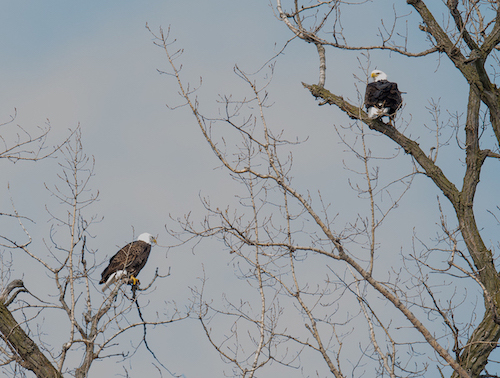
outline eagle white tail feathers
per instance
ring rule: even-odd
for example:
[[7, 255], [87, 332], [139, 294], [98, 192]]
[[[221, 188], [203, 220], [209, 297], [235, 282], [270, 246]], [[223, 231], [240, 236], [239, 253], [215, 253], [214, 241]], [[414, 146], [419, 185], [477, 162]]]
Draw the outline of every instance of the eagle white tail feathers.
[[128, 275], [127, 274], [126, 270], [119, 270], [110, 275], [110, 276], [104, 285], [102, 289], [103, 292], [109, 288], [112, 284], [120, 280], [124, 277]]
[[368, 109], [368, 117], [371, 119], [373, 119], [388, 115], [390, 111], [390, 108], [386, 107], [387, 108], [381, 108], [373, 106]]

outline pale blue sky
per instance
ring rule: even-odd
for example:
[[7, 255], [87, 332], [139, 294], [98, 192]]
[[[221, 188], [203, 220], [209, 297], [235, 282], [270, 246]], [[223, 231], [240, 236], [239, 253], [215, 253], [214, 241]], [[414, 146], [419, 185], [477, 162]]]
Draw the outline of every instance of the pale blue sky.
[[[155, 70], [168, 68], [161, 50], [153, 46], [152, 37], [145, 27], [147, 22], [153, 31], [170, 26], [177, 47], [185, 50], [181, 60], [183, 78], [195, 84], [203, 76], [203, 85], [198, 93], [203, 111], [210, 115], [217, 115], [217, 94], [248, 93], [243, 83], [231, 72], [235, 64], [249, 72], [254, 72], [276, 53], [292, 34], [275, 17], [267, 1], [88, 1], [84, 2], [5, 0], [0, 3], [0, 120], [4, 120], [17, 109], [17, 123], [30, 130], [51, 120], [50, 144], [55, 144], [80, 122], [82, 127], [85, 152], [96, 158], [96, 174], [90, 187], [100, 191], [100, 201], [88, 210], [105, 218], [91, 230], [95, 237], [91, 246], [103, 260], [131, 239], [132, 231], [158, 233], [160, 246], [174, 244], [165, 231], [165, 224], [173, 226], [168, 214], [175, 218], [191, 211], [197, 217], [204, 213], [198, 197], [207, 196], [222, 207], [236, 202], [233, 195], [242, 189], [222, 171], [187, 109], [169, 110], [164, 104], [179, 104], [175, 82]], [[338, 142], [333, 125], [347, 124], [351, 121], [335, 108], [319, 106], [300, 84], [317, 82], [317, 58], [314, 46], [295, 41], [277, 61], [275, 77], [269, 89], [274, 106], [267, 112], [268, 120], [274, 129], [284, 129], [289, 137], [310, 140], [294, 152], [296, 184], [302, 192], [320, 190], [341, 201], [334, 202], [335, 212], [348, 212], [355, 197], [347, 182], [348, 174], [341, 166], [345, 148]], [[445, 59], [438, 61], [436, 57], [415, 60], [374, 51], [371, 65], [384, 70], [405, 92], [405, 119], [413, 118], [412, 125], [430, 122], [425, 107], [431, 96], [440, 100], [444, 109], [460, 110], [466, 100], [465, 83]], [[157, 266], [165, 272], [171, 267], [171, 277], [164, 279], [150, 299], [161, 304], [163, 300], [175, 299], [180, 308], [188, 304], [189, 288], [202, 273], [202, 262], [216, 289], [228, 284], [244, 293], [245, 283], [235, 279], [229, 257], [217, 243], [209, 243], [195, 255], [189, 248], [171, 249], [166, 260], [166, 250], [156, 246], [141, 279], [147, 282]], [[2, 163], [1, 211], [10, 211], [10, 195], [20, 211], [37, 222], [28, 227], [34, 239], [33, 245], [44, 253], [42, 239], [47, 239], [49, 227], [45, 204], [57, 209], [57, 202], [44, 188], [44, 184], [54, 185], [59, 168], [55, 159], [35, 163]], [[152, 343], [163, 363], [172, 371], [190, 378], [221, 376], [221, 369], [227, 368], [209, 346], [196, 320], [161, 329]], [[393, 221], [395, 226], [411, 214], [415, 223], [399, 231], [390, 244], [397, 251], [411, 236], [413, 228], [425, 235], [437, 221], [435, 203], [427, 203], [427, 197], [435, 199], [438, 192], [422, 178], [418, 178], [408, 202], [402, 204]], [[357, 60], [361, 53], [327, 51], [327, 88], [356, 102], [355, 74], [360, 75]], [[375, 12], [360, 19], [354, 16], [344, 25], [361, 41], [377, 32], [368, 30], [381, 16]], [[14, 262], [13, 277], [24, 276], [26, 286], [32, 290], [44, 279], [33, 266]], [[133, 358], [131, 377], [157, 376], [147, 353], [141, 350], [142, 359]], [[93, 364], [90, 376], [116, 376], [125, 372], [114, 359]], [[432, 136], [422, 127], [410, 127], [406, 133], [431, 146]], [[392, 163], [390, 173], [407, 171], [411, 165], [409, 157], [401, 157]], [[443, 156], [443, 162], [451, 178], [458, 177], [459, 165]], [[410, 34], [411, 46], [422, 47], [420, 34]], [[394, 149], [390, 142], [379, 139], [381, 148]], [[302, 372], [292, 370], [288, 377], [302, 377]], [[435, 216], [429, 222], [428, 211]]]

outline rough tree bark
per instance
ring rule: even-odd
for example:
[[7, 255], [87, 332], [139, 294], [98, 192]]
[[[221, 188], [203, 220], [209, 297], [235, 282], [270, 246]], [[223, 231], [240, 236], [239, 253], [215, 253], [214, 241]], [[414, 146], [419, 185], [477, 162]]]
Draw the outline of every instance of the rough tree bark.
[[34, 341], [24, 332], [19, 323], [15, 320], [5, 303], [8, 293], [2, 293], [2, 300], [0, 300], [0, 331], [11, 349], [17, 353], [16, 358], [21, 366], [32, 371], [38, 378], [62, 378], [62, 376], [47, 358], [40, 350]]

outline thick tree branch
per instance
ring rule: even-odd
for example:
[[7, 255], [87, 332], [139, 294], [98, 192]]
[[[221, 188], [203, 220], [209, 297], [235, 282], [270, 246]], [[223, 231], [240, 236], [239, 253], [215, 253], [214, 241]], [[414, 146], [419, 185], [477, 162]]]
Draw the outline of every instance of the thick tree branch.
[[457, 67], [463, 72], [466, 67], [464, 64], [465, 58], [460, 51], [460, 50], [441, 27], [436, 20], [423, 1], [419, 0], [407, 0], [407, 3], [412, 6], [420, 15], [425, 25], [425, 31], [433, 37], [439, 50], [446, 53]]
[[13, 350], [18, 354], [19, 362], [23, 367], [32, 371], [37, 377], [44, 378], [63, 378], [62, 374], [56, 370], [56, 369], [43, 353], [40, 350], [36, 344], [22, 329], [3, 302], [0, 302], [0, 331]]
[[471, 51], [478, 49], [478, 46], [471, 36], [467, 30], [464, 22], [457, 8], [458, 4], [458, 0], [448, 0], [447, 5], [454, 20], [456, 25], [457, 29]]
[[497, 48], [500, 41], [500, 6], [497, 5], [497, 11], [495, 23], [493, 29], [490, 34], [486, 37], [481, 48], [483, 54], [487, 56], [496, 46]]

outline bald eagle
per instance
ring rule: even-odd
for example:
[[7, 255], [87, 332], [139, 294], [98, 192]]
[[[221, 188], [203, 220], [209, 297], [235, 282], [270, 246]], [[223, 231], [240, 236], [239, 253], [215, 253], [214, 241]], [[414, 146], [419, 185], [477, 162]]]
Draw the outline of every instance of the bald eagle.
[[365, 105], [368, 112], [368, 117], [372, 119], [379, 118], [385, 116], [389, 116], [390, 122], [394, 119], [396, 111], [398, 110], [402, 103], [402, 97], [400, 92], [396, 83], [388, 81], [385, 73], [379, 70], [373, 70], [370, 76], [375, 80], [367, 85], [365, 95]]
[[149, 256], [151, 249], [153, 243], [157, 243], [155, 238], [150, 233], [144, 233], [139, 236], [137, 240], [128, 244], [118, 251], [110, 260], [109, 264], [106, 269], [102, 272], [99, 284], [104, 284], [102, 291], [104, 291], [115, 282], [120, 280], [124, 277], [128, 277], [128, 282], [130, 282], [134, 285], [138, 285], [139, 281], [136, 277], [141, 270], [145, 265]]

